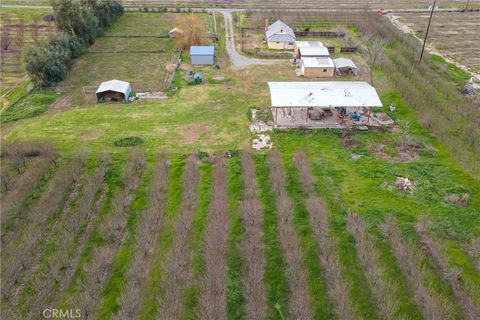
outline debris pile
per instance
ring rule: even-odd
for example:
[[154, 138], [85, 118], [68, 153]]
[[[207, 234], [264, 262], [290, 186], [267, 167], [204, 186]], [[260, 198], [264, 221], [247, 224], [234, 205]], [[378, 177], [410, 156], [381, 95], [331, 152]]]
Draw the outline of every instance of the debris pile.
[[252, 121], [250, 125], [249, 126], [249, 130], [254, 133], [260, 133], [270, 131], [274, 130], [273, 129], [273, 125], [270, 121], [266, 121], [261, 119], [262, 115], [260, 110], [254, 109], [252, 109]]
[[410, 191], [415, 191], [416, 189], [416, 184], [407, 178], [403, 177], [397, 177], [395, 184], [396, 187], [401, 190]]
[[265, 134], [258, 134], [252, 141], [252, 147], [254, 150], [271, 149], [273, 145], [273, 144], [269, 135]]
[[162, 92], [140, 92], [136, 94], [136, 98], [139, 99], [165, 99], [168, 97]]

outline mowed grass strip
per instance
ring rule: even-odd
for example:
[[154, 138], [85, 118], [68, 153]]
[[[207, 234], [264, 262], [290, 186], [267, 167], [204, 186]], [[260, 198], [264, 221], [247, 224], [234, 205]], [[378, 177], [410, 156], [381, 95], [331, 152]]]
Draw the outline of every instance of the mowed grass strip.
[[142, 212], [136, 227], [135, 242], [134, 250], [132, 260], [125, 275], [126, 279], [122, 295], [118, 300], [119, 306], [119, 310], [113, 317], [117, 319], [135, 318], [139, 312], [141, 294], [144, 288], [145, 282], [148, 277], [151, 267], [151, 261], [156, 248], [157, 239], [165, 223], [166, 214], [165, 214], [168, 184], [169, 165], [167, 156], [162, 154], [157, 157], [158, 161], [153, 172], [152, 180], [147, 192], [148, 198], [148, 208]]
[[278, 238], [278, 229], [279, 219], [276, 210], [275, 199], [269, 183], [271, 173], [266, 162], [266, 154], [254, 155], [255, 168], [259, 190], [259, 196], [262, 206], [264, 214], [263, 230], [264, 234], [263, 241], [265, 245], [266, 263], [265, 280], [267, 292], [268, 313], [267, 319], [278, 319], [286, 316], [289, 293], [288, 284], [286, 277], [286, 270], [287, 266], [282, 254], [282, 250]]
[[[293, 157], [293, 162], [295, 169], [290, 167], [290, 188], [292, 197], [296, 200], [295, 208], [298, 210], [303, 209], [308, 211], [303, 213], [302, 218], [310, 223], [309, 229], [304, 230], [311, 233], [315, 243], [311, 245], [312, 255], [313, 257], [313, 251], [319, 252], [319, 264], [322, 268], [323, 276], [318, 283], [324, 282], [324, 286], [319, 286], [319, 288], [326, 291], [336, 313], [340, 319], [358, 319], [353, 303], [350, 297], [350, 286], [343, 275], [343, 267], [340, 262], [340, 258], [337, 241], [330, 235], [329, 224], [329, 213], [323, 200], [316, 194], [316, 183], [309, 160], [303, 151], [297, 151]], [[318, 307], [321, 309], [328, 307], [328, 299], [324, 296], [319, 296], [326, 301], [317, 300]], [[303, 202], [301, 198], [302, 193], [306, 199]]]
[[172, 223], [173, 233], [170, 250], [165, 258], [163, 269], [163, 274], [160, 293], [158, 299], [159, 309], [157, 315], [157, 319], [170, 319], [179, 318], [183, 313], [185, 294], [186, 289], [193, 279], [192, 261], [193, 257], [193, 248], [188, 246], [188, 239], [192, 236], [193, 222], [193, 217], [198, 207], [198, 196], [200, 176], [197, 163], [198, 161], [196, 155], [192, 154], [187, 157], [186, 167], [184, 173], [184, 184], [182, 200], [182, 208], [180, 212]]
[[299, 203], [295, 203], [290, 199], [286, 188], [291, 186], [284, 168], [281, 154], [277, 151], [273, 151], [269, 153], [267, 160], [270, 171], [270, 186], [273, 192], [277, 206], [277, 210], [279, 217], [278, 239], [281, 247], [283, 256], [287, 264], [286, 273], [290, 294], [287, 311], [288, 316], [297, 319], [310, 319], [314, 316], [313, 301], [317, 299], [316, 295], [311, 295], [310, 288], [312, 278], [309, 278], [310, 272], [308, 262], [309, 257], [305, 256], [302, 248], [303, 234], [297, 234], [296, 228], [299, 221], [295, 221], [298, 217], [294, 208]]
[[173, 229], [169, 221], [175, 218], [181, 209], [183, 186], [184, 182], [183, 178], [186, 159], [184, 155], [172, 157], [170, 160], [170, 170], [168, 178], [169, 184], [167, 192], [166, 217], [165, 227], [161, 231], [156, 241], [154, 256], [151, 265], [151, 269], [145, 283], [145, 287], [140, 297], [140, 304], [138, 318], [147, 320], [155, 318], [158, 308], [158, 297], [161, 289], [160, 285], [162, 280], [164, 261], [172, 242], [173, 234]]
[[229, 233], [227, 255], [227, 274], [226, 278], [227, 288], [227, 319], [241, 319], [245, 318], [245, 312], [243, 306], [246, 297], [243, 293], [244, 283], [243, 279], [244, 273], [244, 260], [241, 253], [240, 244], [243, 238], [245, 225], [240, 212], [241, 203], [246, 191], [244, 188], [245, 185], [243, 173], [242, 164], [238, 156], [234, 156], [227, 161], [227, 173], [228, 209], [230, 213], [230, 220], [231, 220]]

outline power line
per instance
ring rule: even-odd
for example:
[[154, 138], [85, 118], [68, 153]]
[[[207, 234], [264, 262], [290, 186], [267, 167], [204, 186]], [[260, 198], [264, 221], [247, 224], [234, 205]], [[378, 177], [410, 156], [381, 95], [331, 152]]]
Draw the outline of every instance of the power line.
[[434, 0], [431, 10], [429, 21], [427, 27], [421, 53], [419, 60], [419, 62], [421, 62], [423, 57], [425, 48], [428, 35], [432, 19], [436, 4], [436, 0]]

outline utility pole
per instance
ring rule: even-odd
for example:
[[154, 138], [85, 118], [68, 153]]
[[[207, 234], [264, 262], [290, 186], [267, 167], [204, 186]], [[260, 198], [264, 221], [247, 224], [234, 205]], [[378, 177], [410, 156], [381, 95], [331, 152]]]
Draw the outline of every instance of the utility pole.
[[421, 53], [419, 60], [419, 64], [421, 62], [423, 57], [425, 48], [428, 35], [435, 8], [436, 4], [436, 0], [434, 0], [431, 10], [430, 16], [427, 27]]
[[467, 0], [466, 7], [465, 5], [465, 10], [468, 9], [469, 4], [470, 0]]

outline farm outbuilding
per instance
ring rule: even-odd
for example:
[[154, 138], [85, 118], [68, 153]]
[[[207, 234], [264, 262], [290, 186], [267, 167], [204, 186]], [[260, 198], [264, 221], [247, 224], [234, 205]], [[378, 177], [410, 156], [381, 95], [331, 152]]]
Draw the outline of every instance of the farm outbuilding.
[[295, 41], [294, 46], [294, 57], [296, 58], [300, 58], [299, 52], [299, 48], [314, 47], [324, 47], [323, 43], [319, 41]]
[[358, 69], [354, 62], [350, 59], [344, 58], [337, 58], [332, 60], [335, 66], [336, 73], [337, 75], [341, 75], [352, 74], [356, 76], [358, 75]]
[[331, 58], [327, 57], [305, 57], [301, 59], [301, 65], [302, 73], [305, 77], [326, 78], [333, 78], [335, 71], [335, 67]]
[[276, 22], [266, 28], [265, 33], [265, 39], [268, 45], [268, 48], [273, 49], [293, 49], [296, 38], [295, 34], [292, 28], [279, 19]]
[[190, 49], [190, 61], [192, 65], [209, 65], [214, 64], [215, 56], [215, 50], [214, 46], [191, 46]]
[[359, 81], [313, 81], [311, 82], [268, 82], [271, 99], [271, 107], [275, 128], [343, 128], [350, 123], [367, 125], [370, 121], [371, 115], [371, 108], [383, 106], [374, 87], [365, 82]]
[[109, 80], [111, 81], [102, 82], [98, 88], [96, 92], [97, 102], [114, 101], [124, 101], [128, 102], [129, 97], [131, 92], [131, 87], [129, 83], [124, 81], [116, 80]]
[[298, 48], [298, 57], [295, 58], [312, 57], [329, 57], [330, 55], [328, 48], [322, 46], [320, 47], [302, 47]]

